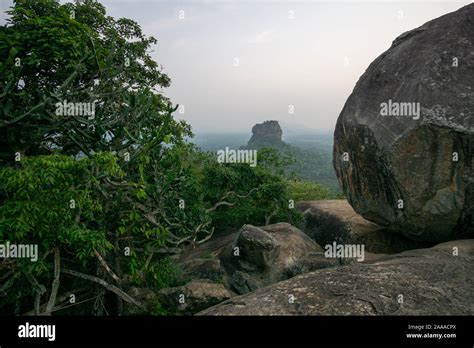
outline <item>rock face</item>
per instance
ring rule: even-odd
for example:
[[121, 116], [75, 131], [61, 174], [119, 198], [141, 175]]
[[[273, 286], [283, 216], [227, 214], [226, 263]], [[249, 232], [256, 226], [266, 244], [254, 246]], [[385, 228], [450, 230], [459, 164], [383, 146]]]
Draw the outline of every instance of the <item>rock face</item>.
[[416, 240], [438, 242], [474, 235], [474, 178], [473, 169], [474, 147], [474, 3], [457, 11], [429, 22], [396, 38], [389, 49], [373, 62], [359, 80], [340, 114], [334, 134], [333, 162], [339, 182], [348, 200], [355, 210], [366, 219]]
[[418, 248], [426, 245], [409, 239], [403, 235], [394, 233], [371, 222], [358, 215], [346, 200], [321, 200], [319, 201], [305, 201], [296, 203], [296, 208], [302, 212], [304, 216], [304, 224], [300, 228], [321, 246], [323, 247], [334, 242], [352, 244], [363, 244], [365, 247], [365, 251], [378, 254], [390, 254]]
[[158, 294], [160, 302], [167, 308], [183, 314], [193, 314], [199, 311], [217, 304], [230, 298], [234, 295], [221, 284], [213, 283], [206, 280], [195, 280], [183, 286], [172, 288], [161, 289]]
[[474, 315], [474, 298], [471, 293], [474, 286], [474, 240], [457, 240], [437, 245], [428, 249], [419, 249], [386, 256], [371, 262], [351, 264], [347, 266], [322, 269], [308, 273], [256, 290], [251, 293], [236, 297], [201, 312], [197, 315]]
[[278, 122], [272, 120], [270, 121], [264, 121], [263, 123], [254, 125], [252, 129], [252, 136], [247, 145], [248, 148], [253, 148], [257, 149], [264, 146], [273, 147], [278, 148], [286, 145], [282, 140], [282, 130]]
[[278, 223], [258, 228], [251, 225], [244, 225], [234, 243], [230, 244], [221, 254], [221, 263], [225, 269], [224, 281], [228, 288], [240, 294], [246, 293], [256, 289], [288, 278], [294, 275], [299, 265], [309, 254], [323, 251], [317, 244], [301, 231], [287, 223]]

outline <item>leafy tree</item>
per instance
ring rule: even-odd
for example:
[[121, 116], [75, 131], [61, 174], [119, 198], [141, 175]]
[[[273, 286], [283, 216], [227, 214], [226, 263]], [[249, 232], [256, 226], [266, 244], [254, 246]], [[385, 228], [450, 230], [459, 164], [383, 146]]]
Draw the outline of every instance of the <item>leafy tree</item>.
[[[162, 96], [161, 89], [169, 86], [170, 80], [148, 53], [151, 45], [157, 42], [155, 38], [144, 36], [139, 25], [128, 19], [116, 20], [106, 15], [104, 7], [96, 1], [88, 0], [81, 3], [60, 5], [56, 0], [18, 0], [9, 12], [11, 17], [0, 33], [0, 75], [2, 83], [0, 121], [1, 161], [12, 161], [16, 152], [28, 155], [51, 153], [53, 149], [59, 147], [62, 153], [75, 155], [80, 152], [87, 154], [102, 151], [118, 151], [132, 148], [134, 144], [145, 143], [153, 139], [157, 142], [165, 140], [172, 142], [189, 134], [189, 127], [170, 118], [171, 107], [168, 99]], [[81, 115], [65, 116], [57, 114], [58, 105], [65, 102], [93, 103], [95, 110], [94, 118]]]
[[[14, 262], [8, 258], [2, 263], [7, 275], [11, 277], [1, 288], [4, 295], [10, 295], [2, 299], [6, 307], [13, 302], [18, 310], [23, 309], [22, 302], [34, 295], [35, 313], [51, 313], [56, 302], [59, 279], [55, 279], [47, 305], [41, 307], [41, 300], [46, 291], [45, 281], [49, 281], [51, 274], [50, 259], [54, 260], [54, 271], [60, 272], [79, 265], [85, 269], [92, 269], [91, 265], [88, 261], [92, 254], [103, 255], [113, 247], [99, 224], [103, 216], [103, 205], [98, 194], [103, 187], [101, 182], [108, 178], [120, 177], [124, 175], [111, 154], [103, 154], [77, 161], [67, 156], [41, 156], [24, 159], [18, 169], [7, 167], [0, 170], [0, 187], [5, 199], [0, 208], [0, 241], [10, 241], [16, 244], [39, 245], [40, 259], [35, 262], [19, 259]], [[93, 174], [99, 170], [103, 177], [99, 180]], [[12, 294], [16, 297], [18, 293], [23, 293], [24, 297], [11, 299]], [[22, 285], [31, 283], [30, 288]]]
[[[180, 162], [171, 165], [166, 159], [171, 156], [169, 148], [183, 143], [183, 137], [191, 135], [189, 126], [172, 118], [173, 106], [161, 93], [161, 89], [169, 85], [169, 79], [149, 55], [150, 46], [157, 40], [144, 36], [138, 24], [128, 19], [116, 20], [106, 15], [104, 7], [95, 1], [63, 5], [51, 0], [18, 0], [9, 12], [10, 18], [0, 32], [0, 78], [2, 82], [0, 118], [0, 162], [2, 175], [12, 186], [7, 185], [0, 191], [4, 228], [0, 239], [20, 241], [20, 237], [37, 242], [46, 253], [44, 261], [51, 276], [57, 268], [56, 254], [64, 255], [68, 247], [67, 241], [82, 243], [83, 247], [70, 252], [83, 262], [82, 270], [101, 269], [98, 279], [116, 282], [118, 299], [134, 303], [121, 289], [132, 283], [145, 282], [148, 268], [155, 252], [172, 235], [162, 223], [169, 219], [164, 208], [158, 220], [152, 207], [177, 207], [177, 200], [173, 200], [187, 181], [182, 177], [177, 179], [181, 171]], [[77, 161], [52, 155], [56, 153], [77, 157], [104, 152], [117, 171], [110, 176], [106, 167], [96, 166], [84, 175], [87, 159]], [[58, 113], [58, 108], [71, 102], [92, 105], [95, 111], [92, 115]], [[7, 268], [6, 276], [8, 287], [25, 272], [12, 266]], [[79, 209], [73, 218], [64, 201], [73, 196]], [[27, 188], [27, 198], [14, 194], [14, 183]], [[175, 228], [193, 224], [199, 217], [192, 216], [179, 222]], [[73, 271], [75, 276], [91, 281], [91, 276]], [[130, 256], [125, 262], [122, 250], [130, 246]], [[162, 186], [152, 189], [159, 176], [163, 175]], [[49, 155], [54, 157], [35, 160], [27, 156]], [[50, 186], [37, 186], [44, 180], [50, 180]], [[27, 209], [33, 204], [37, 214]], [[50, 300], [57, 289], [53, 285]], [[28, 219], [29, 214], [34, 214], [35, 220]], [[115, 272], [111, 272], [110, 264], [114, 264]], [[122, 312], [120, 302], [116, 311]], [[96, 185], [92, 192], [90, 183]], [[48, 207], [48, 202], [58, 203]]]

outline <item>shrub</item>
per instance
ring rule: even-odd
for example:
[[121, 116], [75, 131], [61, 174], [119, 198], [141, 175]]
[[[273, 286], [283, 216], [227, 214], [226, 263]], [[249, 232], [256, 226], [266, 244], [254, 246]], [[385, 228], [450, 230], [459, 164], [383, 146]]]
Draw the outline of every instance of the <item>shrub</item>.
[[344, 197], [340, 194], [333, 191], [327, 187], [323, 185], [300, 180], [288, 180], [288, 188], [289, 196], [296, 201], [318, 200], [333, 199], [340, 199]]

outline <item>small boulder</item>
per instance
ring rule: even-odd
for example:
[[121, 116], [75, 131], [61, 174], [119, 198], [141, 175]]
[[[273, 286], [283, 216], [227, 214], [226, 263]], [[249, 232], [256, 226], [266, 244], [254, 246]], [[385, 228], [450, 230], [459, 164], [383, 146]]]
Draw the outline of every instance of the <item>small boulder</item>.
[[240, 259], [244, 260], [264, 269], [271, 266], [274, 261], [279, 255], [280, 249], [280, 243], [268, 233], [263, 230], [251, 225], [244, 225], [235, 245], [239, 248]]
[[316, 243], [303, 232], [287, 223], [279, 223], [261, 227], [249, 225], [244, 225], [234, 243], [230, 244], [221, 254], [221, 261], [225, 271], [224, 283], [230, 288], [240, 294], [245, 293], [290, 277], [294, 275], [294, 266], [308, 255], [322, 250]]

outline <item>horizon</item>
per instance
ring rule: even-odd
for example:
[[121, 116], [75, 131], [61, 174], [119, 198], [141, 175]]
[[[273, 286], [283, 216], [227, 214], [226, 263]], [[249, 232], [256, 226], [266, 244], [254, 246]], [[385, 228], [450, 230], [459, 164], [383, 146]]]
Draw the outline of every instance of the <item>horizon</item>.
[[[282, 123], [281, 121], [277, 121], [281, 128], [283, 133], [283, 137], [285, 136], [285, 132], [300, 134], [309, 133], [331, 134], [335, 131], [332, 129], [326, 129], [306, 128], [302, 128], [297, 125], [294, 127], [289, 123]], [[227, 129], [222, 131], [218, 130], [204, 130], [206, 129], [196, 131], [192, 130], [194, 134], [217, 134], [221, 135], [228, 134], [252, 134], [252, 128], [255, 124], [259, 124], [265, 121], [274, 121], [272, 120], [264, 120], [261, 122], [256, 123], [246, 130], [242, 129], [243, 130], [231, 130]]]

